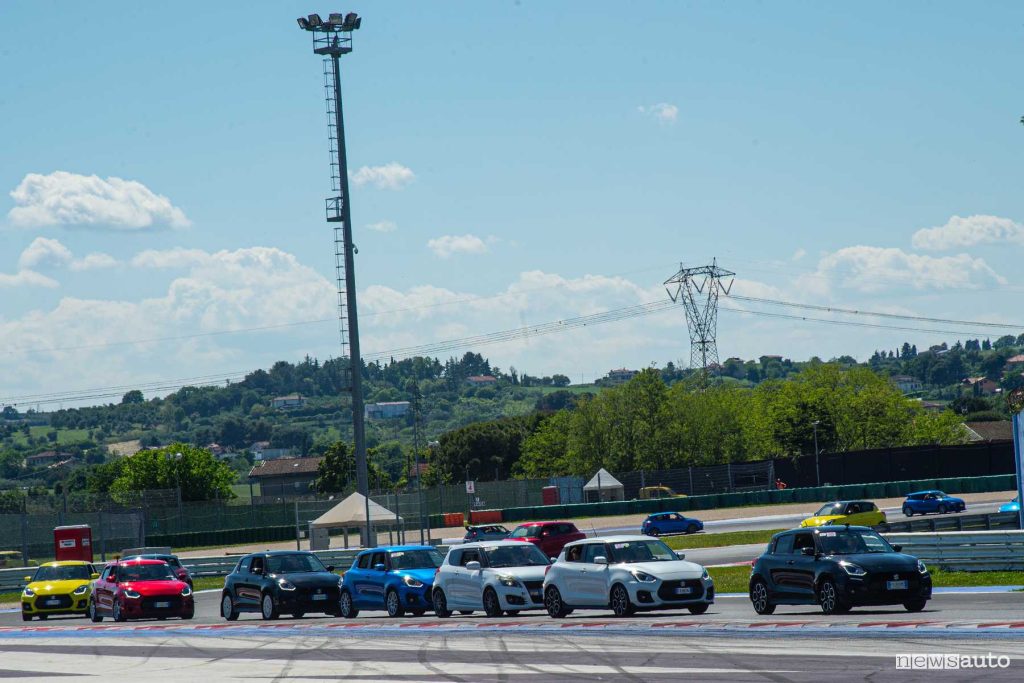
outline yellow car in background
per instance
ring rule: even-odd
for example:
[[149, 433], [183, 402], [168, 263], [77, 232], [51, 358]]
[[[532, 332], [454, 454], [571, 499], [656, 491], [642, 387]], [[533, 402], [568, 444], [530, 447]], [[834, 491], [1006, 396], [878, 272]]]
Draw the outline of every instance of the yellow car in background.
[[85, 616], [91, 593], [91, 582], [98, 577], [92, 564], [82, 561], [58, 561], [40, 565], [33, 576], [25, 577], [28, 583], [21, 595], [22, 615], [23, 621], [30, 621], [34, 616], [44, 620], [51, 615], [64, 615], [71, 614]]
[[812, 516], [801, 522], [801, 527], [815, 527], [827, 525], [842, 525], [847, 524], [861, 526], [873, 527], [886, 522], [886, 515], [873, 502], [860, 500], [858, 501], [838, 501], [825, 504]]

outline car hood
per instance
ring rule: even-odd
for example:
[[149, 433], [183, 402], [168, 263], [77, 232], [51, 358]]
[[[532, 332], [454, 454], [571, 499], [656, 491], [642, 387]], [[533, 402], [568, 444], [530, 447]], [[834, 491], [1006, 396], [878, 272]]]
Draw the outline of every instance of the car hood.
[[801, 527], [823, 526], [829, 522], [843, 519], [846, 515], [823, 515], [821, 516], [813, 516], [806, 519], [801, 522]]
[[857, 565], [869, 572], [917, 571], [917, 558], [903, 553], [860, 553], [862, 554], [839, 555], [826, 556], [836, 561], [844, 560]]
[[496, 576], [505, 575], [513, 576], [522, 581], [543, 581], [548, 564], [541, 566], [530, 566], [508, 567], [490, 568], [486, 570]]
[[143, 596], [159, 596], [180, 594], [182, 590], [188, 587], [186, 583], [176, 580], [154, 580], [148, 581], [127, 582], [119, 585], [126, 590], [132, 590]]
[[622, 564], [618, 566], [631, 571], [642, 571], [663, 580], [675, 580], [700, 578], [704, 571], [704, 567], [695, 563], [683, 560], [662, 561]]
[[84, 579], [75, 579], [71, 580], [47, 581], [31, 582], [26, 586], [38, 595], [61, 594], [71, 593], [80, 586], [85, 585], [89, 586], [92, 580]]
[[417, 569], [411, 569], [397, 570], [393, 571], [394, 575], [401, 577], [404, 576], [410, 576], [418, 580], [426, 585], [432, 585], [436, 569], [432, 568], [419, 568]]
[[337, 586], [340, 578], [338, 575], [328, 572], [311, 572], [309, 573], [290, 573], [273, 574], [268, 577], [274, 580], [285, 579], [297, 587], [304, 588], [324, 588]]

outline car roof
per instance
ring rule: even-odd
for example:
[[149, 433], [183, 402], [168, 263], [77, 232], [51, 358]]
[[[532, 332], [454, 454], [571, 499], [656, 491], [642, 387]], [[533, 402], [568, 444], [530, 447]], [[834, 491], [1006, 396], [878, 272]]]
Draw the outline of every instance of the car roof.
[[928, 490], [924, 490], [912, 492], [908, 494], [908, 496], [912, 495], [916, 495], [932, 493], [944, 493], [944, 491], [937, 489], [930, 489]]
[[156, 559], [173, 558], [177, 559], [177, 556], [173, 554], [155, 553], [144, 553], [146, 554], [130, 555], [127, 559], [137, 558], [146, 559]]
[[469, 548], [492, 547], [504, 547], [504, 546], [520, 548], [527, 547], [537, 547], [532, 544], [524, 543], [518, 541], [502, 540], [492, 540], [490, 541], [476, 541], [469, 543], [462, 544], [452, 547], [451, 550]]
[[641, 541], [652, 541], [657, 539], [643, 535], [617, 535], [619, 536], [590, 537], [569, 543], [566, 547], [578, 545], [590, 542], [598, 541], [608, 543], [634, 542]]
[[874, 531], [871, 527], [860, 525], [838, 524], [820, 527], [798, 528], [785, 530], [778, 532], [772, 536], [772, 539], [788, 534], [805, 533], [818, 533], [830, 531], [834, 531], [838, 529], [844, 530], [848, 529], [851, 530]]
[[309, 555], [314, 554], [309, 551], [303, 550], [276, 550], [272, 551], [265, 551], [253, 553], [249, 555], [258, 556], [265, 555], [270, 557], [277, 556], [301, 554], [302, 555]]
[[852, 503], [872, 503], [874, 502], [869, 500], [863, 499], [850, 499], [846, 500], [842, 500], [832, 501], [828, 503], [824, 503], [826, 505], [847, 504]]
[[433, 546], [425, 545], [399, 545], [395, 546], [384, 546], [367, 549], [360, 552], [359, 555], [375, 552], [388, 552], [418, 550], [428, 550], [437, 549]]
[[92, 564], [90, 562], [78, 560], [67, 560], [63, 561], [53, 561], [40, 564], [39, 567], [50, 567], [73, 566], [86, 566]]
[[520, 527], [542, 526], [560, 524], [575, 524], [571, 522], [559, 521], [541, 521], [525, 522], [518, 525]]
[[122, 560], [116, 564], [125, 565], [166, 565], [167, 563], [162, 560], [150, 558], [134, 557], [126, 560]]

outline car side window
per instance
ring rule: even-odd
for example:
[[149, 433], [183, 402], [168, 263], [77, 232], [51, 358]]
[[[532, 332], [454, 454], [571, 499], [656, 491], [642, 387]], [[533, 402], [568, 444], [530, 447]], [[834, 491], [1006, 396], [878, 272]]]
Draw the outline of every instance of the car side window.
[[572, 546], [566, 549], [565, 558], [567, 562], [582, 562], [584, 546], [580, 545]]
[[775, 550], [775, 554], [783, 554], [781, 555], [792, 554], [794, 551], [794, 535], [790, 534], [779, 537], [776, 542]]
[[111, 568], [109, 566], [104, 568], [102, 572], [99, 580], [102, 581], [107, 581], [110, 573]]
[[793, 552], [800, 553], [802, 549], [807, 547], [814, 548], [815, 546], [813, 534], [809, 533], [801, 533], [793, 536]]
[[855, 514], [860, 512], [860, 508], [859, 504], [855, 503], [849, 503], [846, 508], [845, 514]]
[[446, 559], [446, 563], [452, 566], [461, 566], [461, 555], [463, 551], [459, 550], [450, 550], [448, 554]]
[[370, 569], [370, 561], [371, 553], [364, 553], [357, 558], [357, 568], [362, 569]]
[[375, 567], [378, 565], [383, 564], [387, 568], [388, 564], [386, 554], [383, 552], [374, 552], [372, 556], [371, 567]]
[[264, 558], [261, 556], [254, 556], [251, 561], [251, 566], [250, 573], [256, 574], [263, 573], [264, 569]]
[[466, 566], [470, 562], [474, 561], [482, 563], [479, 551], [474, 549], [469, 550], [464, 550], [460, 559], [460, 566]]
[[596, 543], [592, 544], [587, 544], [584, 551], [583, 560], [586, 563], [594, 563], [594, 559], [598, 556], [605, 556], [607, 559], [607, 552], [603, 543]]
[[249, 573], [251, 558], [247, 556], [241, 559], [235, 571], [236, 574], [245, 574]]
[[868, 503], [864, 504], [864, 511], [869, 512], [874, 512], [878, 510], [877, 506], [873, 503]]

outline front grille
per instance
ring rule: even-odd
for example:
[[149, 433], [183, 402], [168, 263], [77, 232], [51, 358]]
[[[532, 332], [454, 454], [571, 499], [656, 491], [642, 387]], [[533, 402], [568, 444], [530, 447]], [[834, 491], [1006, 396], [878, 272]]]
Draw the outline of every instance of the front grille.
[[[699, 579], [664, 581], [658, 590], [658, 596], [663, 601], [688, 601], [702, 598], [704, 593], [703, 584]], [[682, 587], [687, 587], [691, 589], [690, 593], [683, 595], [677, 594], [676, 589]]]
[[907, 592], [917, 592], [920, 588], [920, 574], [916, 571], [904, 571], [900, 572], [870, 573], [865, 580], [865, 586], [870, 593], [877, 594], [887, 594], [898, 595], [905, 592], [896, 590], [892, 591], [888, 590], [886, 586], [888, 581], [899, 580], [903, 580], [907, 581]]
[[72, 604], [72, 600], [71, 595], [41, 595], [36, 598], [36, 605], [37, 609], [65, 609], [70, 608]]
[[[144, 597], [141, 604], [143, 610], [178, 610], [181, 606], [181, 595], [167, 596]], [[157, 602], [162, 605], [157, 607]]]
[[[330, 604], [337, 604], [340, 598], [338, 586], [333, 587], [311, 588], [299, 588], [295, 593], [294, 599], [298, 602], [314, 606]], [[314, 600], [315, 595], [324, 595], [327, 597]]]
[[523, 583], [527, 590], [530, 594], [532, 602], [539, 604], [543, 603], [543, 580], [539, 581], [524, 581]]

